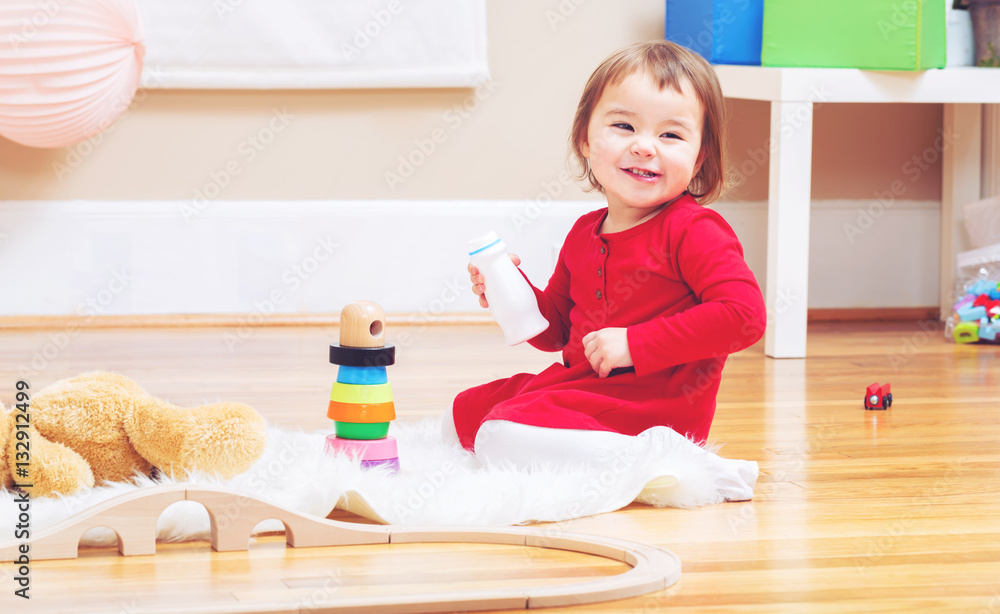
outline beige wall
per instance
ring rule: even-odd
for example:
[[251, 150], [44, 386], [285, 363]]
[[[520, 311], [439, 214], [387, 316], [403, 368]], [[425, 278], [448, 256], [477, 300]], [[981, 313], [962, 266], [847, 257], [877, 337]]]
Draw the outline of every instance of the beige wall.
[[[94, 143], [63, 150], [35, 150], [0, 138], [0, 200], [88, 199], [93, 200], [186, 199], [215, 182], [221, 199], [532, 199], [566, 167], [566, 137], [578, 95], [588, 75], [605, 55], [628, 42], [662, 37], [663, 7], [659, 1], [533, 0], [488, 1], [488, 45], [493, 84], [476, 98], [470, 90], [248, 91], [142, 91], [131, 112]], [[940, 162], [919, 173], [905, 172], [905, 163], [931, 146], [942, 121], [940, 105], [828, 105], [815, 110], [813, 198], [870, 200], [895, 179], [905, 180], [907, 201], [940, 199]], [[767, 187], [766, 163], [755, 162], [766, 145], [769, 112], [766, 102], [732, 101], [730, 160], [747, 175], [729, 200], [764, 200]], [[435, 137], [441, 142], [409, 178], [391, 187], [385, 173], [398, 170], [399, 159], [419, 150], [417, 142]], [[248, 140], [258, 134], [275, 137], [250, 160]], [[558, 197], [562, 199], [595, 198], [569, 186]], [[287, 127], [275, 110], [289, 113]], [[240, 173], [226, 179], [226, 168]]]

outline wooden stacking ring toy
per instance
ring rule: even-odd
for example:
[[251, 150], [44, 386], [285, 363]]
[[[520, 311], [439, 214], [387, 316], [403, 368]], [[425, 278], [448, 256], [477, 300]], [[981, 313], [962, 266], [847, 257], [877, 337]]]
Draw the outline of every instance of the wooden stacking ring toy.
[[400, 467], [398, 457], [397, 458], [377, 460], [362, 460], [360, 466], [363, 469], [367, 469], [382, 466], [386, 466], [390, 468], [393, 473], [399, 473]]
[[357, 423], [342, 421], [335, 421], [335, 432], [337, 437], [342, 439], [363, 440], [382, 439], [387, 437], [389, 426], [389, 421], [373, 423]]
[[388, 383], [386, 367], [362, 367], [340, 366], [338, 370], [337, 382], [346, 384], [367, 385], [385, 384]]
[[326, 436], [326, 450], [344, 454], [364, 460], [386, 460], [398, 457], [397, 445], [395, 438], [390, 436], [383, 439], [371, 440], [357, 440], [343, 439], [332, 436]]
[[[339, 344], [330, 344], [330, 362], [338, 366], [338, 374], [331, 390], [327, 416], [335, 422], [335, 435], [327, 437], [326, 452], [333, 454], [352, 453], [361, 460], [361, 467], [387, 466], [394, 472], [399, 472], [399, 461], [396, 455], [395, 440], [388, 436], [389, 423], [396, 418], [392, 389], [386, 374], [386, 367], [395, 363], [395, 347], [385, 345], [384, 313], [381, 307], [371, 301], [360, 301], [347, 305], [341, 312]], [[380, 451], [391, 445], [391, 454]]]
[[329, 353], [329, 362], [340, 366], [361, 367], [385, 367], [393, 365], [395, 361], [395, 346], [390, 346], [375, 348], [361, 348], [347, 347], [331, 343]]
[[394, 402], [371, 404], [352, 404], [329, 401], [327, 416], [331, 420], [355, 423], [372, 423], [389, 422], [395, 419]]
[[331, 392], [330, 400], [342, 403], [363, 404], [390, 403], [393, 399], [392, 389], [390, 383], [365, 385], [349, 384], [334, 382]]

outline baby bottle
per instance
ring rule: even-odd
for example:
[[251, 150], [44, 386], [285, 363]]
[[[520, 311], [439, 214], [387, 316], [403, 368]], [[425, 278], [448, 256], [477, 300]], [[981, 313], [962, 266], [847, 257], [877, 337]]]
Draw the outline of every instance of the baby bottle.
[[510, 259], [504, 243], [495, 232], [490, 232], [480, 237], [468, 242], [468, 250], [471, 264], [479, 269], [485, 280], [486, 296], [491, 313], [504, 332], [505, 342], [509, 345], [516, 345], [534, 337], [547, 329], [549, 324], [539, 310], [534, 292]]

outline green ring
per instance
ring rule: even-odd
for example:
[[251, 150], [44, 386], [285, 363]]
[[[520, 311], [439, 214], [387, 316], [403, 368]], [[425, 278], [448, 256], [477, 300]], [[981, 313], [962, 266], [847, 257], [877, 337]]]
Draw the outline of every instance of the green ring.
[[386, 438], [389, 427], [389, 422], [371, 423], [359, 423], [335, 421], [335, 428], [336, 436], [342, 439], [363, 440], [373, 440]]

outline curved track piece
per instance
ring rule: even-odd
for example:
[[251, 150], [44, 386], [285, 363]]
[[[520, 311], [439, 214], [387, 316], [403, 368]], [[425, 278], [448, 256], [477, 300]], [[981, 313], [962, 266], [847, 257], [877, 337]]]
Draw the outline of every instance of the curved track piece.
[[[29, 544], [32, 560], [75, 558], [80, 537], [92, 527], [107, 526], [119, 535], [119, 550], [123, 556], [155, 554], [155, 526], [162, 509], [184, 499], [204, 504], [210, 516], [212, 547], [218, 551], [248, 550], [251, 531], [262, 520], [277, 519], [285, 523], [287, 544], [292, 547], [310, 547], [388, 543], [481, 543], [557, 549], [620, 560], [633, 568], [621, 574], [582, 582], [536, 587], [456, 591], [408, 599], [400, 596], [342, 600], [321, 609], [325, 612], [399, 612], [417, 613], [535, 608], [583, 604], [631, 597], [666, 588], [680, 579], [681, 564], [675, 554], [659, 547], [616, 539], [567, 533], [552, 536], [540, 529], [524, 527], [441, 527], [361, 525], [303, 515], [239, 493], [216, 489], [167, 486], [136, 491], [110, 500], [55, 525], [26, 542], [0, 541], [0, 562], [16, 561], [20, 544]], [[297, 612], [297, 603], [272, 603], [210, 606], [206, 611], [212, 614], [261, 613], [281, 614]], [[183, 609], [150, 607], [142, 611], [156, 614], [181, 613]]]

